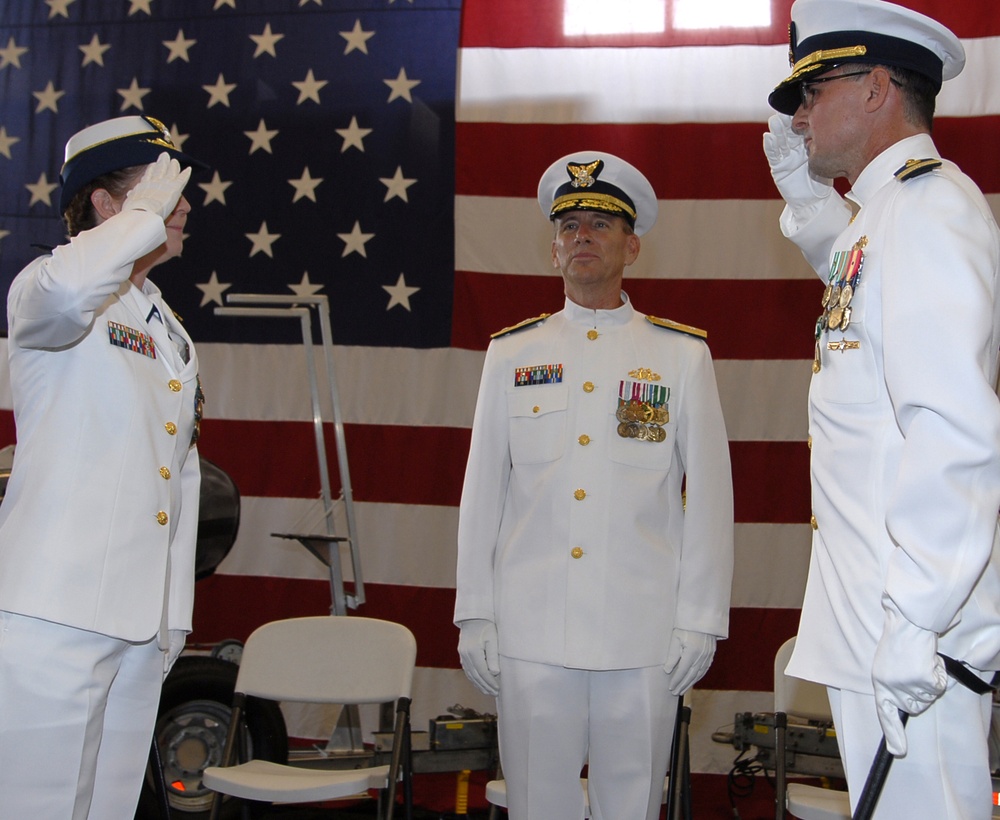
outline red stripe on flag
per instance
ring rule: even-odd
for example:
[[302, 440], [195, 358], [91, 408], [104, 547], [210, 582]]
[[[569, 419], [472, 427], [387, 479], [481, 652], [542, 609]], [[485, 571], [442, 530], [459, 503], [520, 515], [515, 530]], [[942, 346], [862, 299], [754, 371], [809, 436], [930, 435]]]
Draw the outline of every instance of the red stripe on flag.
[[15, 443], [16, 437], [16, 432], [13, 413], [12, 410], [0, 410], [0, 447], [6, 446]]
[[[618, 155], [644, 172], [660, 199], [776, 199], [778, 195], [762, 151], [762, 136], [767, 126], [760, 123], [608, 124], [520, 124], [459, 122], [456, 126], [456, 191], [461, 195], [535, 198], [541, 173], [557, 158], [577, 149], [600, 150]], [[513, 157], [498, 174], [495, 163], [482, 161], [484, 157]], [[710, 164], [691, 160], [697, 157], [711, 157]]]
[[[354, 500], [365, 502], [457, 506], [461, 491], [471, 431], [464, 428], [345, 424], [345, 432]], [[230, 474], [244, 496], [318, 498], [320, 490], [313, 425], [308, 422], [227, 420], [205, 419], [198, 448], [201, 454]], [[327, 461], [331, 483], [335, 490], [341, 486], [333, 427], [328, 423], [324, 427]], [[424, 480], [430, 470], [434, 480]], [[428, 465], [419, 470], [413, 465]]]
[[[504, 0], [502, 13], [490, 2], [466, 3], [463, 7], [461, 37], [462, 47], [525, 48], [532, 47], [541, 48], [567, 46], [584, 47], [670, 46], [751, 44], [766, 45], [787, 44], [791, 0], [771, 0], [771, 25], [766, 27], [732, 29], [721, 26], [698, 30], [669, 29], [659, 33], [567, 36], [564, 32], [564, 3], [548, 3], [535, 0]], [[956, 3], [952, 0], [906, 0], [904, 5], [938, 20], [953, 30], [956, 35], [967, 38], [1000, 35], [1000, 21], [986, 4]], [[672, 0], [668, 0], [665, 22], [672, 19]]]
[[730, 441], [734, 491], [734, 520], [739, 523], [808, 523], [811, 515], [809, 451], [807, 443], [799, 441], [784, 442], [774, 441]]
[[[360, 425], [345, 425], [355, 502], [459, 506], [470, 434], [467, 428], [449, 428]], [[200, 454], [228, 472], [244, 497], [317, 498], [320, 490], [311, 422], [204, 420]], [[810, 518], [808, 450], [804, 442], [731, 441], [736, 521], [742, 523], [805, 523]], [[328, 464], [334, 489], [340, 486], [331, 428], [327, 430]], [[433, 480], [420, 480], [411, 468], [413, 464], [434, 465]], [[11, 411], [0, 412], [0, 431], [13, 429]]]
[[[461, 195], [536, 199], [539, 178], [553, 160], [579, 148], [607, 151], [622, 157], [643, 171], [661, 200], [710, 199], [773, 200], [779, 198], [762, 151], [762, 137], [767, 128], [765, 123], [601, 124], [521, 124], [462, 122], [456, 124], [456, 192]], [[957, 163], [986, 193], [1000, 193], [1000, 152], [981, 150], [1000, 130], [1000, 116], [967, 118], [936, 118], [934, 132], [935, 144], [943, 156]], [[499, 174], [494, 163], [482, 161], [484, 157], [513, 157]], [[711, 162], [690, 161], [698, 157], [711, 157]]]
[[[429, 428], [421, 427], [345, 425], [355, 502], [421, 504], [455, 507], [459, 504], [470, 435], [467, 428]], [[204, 421], [201, 453], [228, 473], [244, 496], [314, 498], [319, 494], [318, 470], [313, 455], [312, 424], [303, 422], [218, 421]], [[810, 516], [808, 450], [804, 442], [731, 441], [736, 517], [737, 522], [806, 523]], [[334, 488], [339, 487], [332, 433], [328, 431], [328, 463]], [[433, 465], [418, 476], [411, 467], [415, 464]], [[253, 449], [243, 445], [253, 440]]]
[[[212, 644], [225, 639], [245, 640], [255, 628], [270, 621], [287, 618], [329, 614], [331, 600], [329, 583], [324, 581], [256, 576], [241, 576], [217, 574], [196, 583], [194, 629], [189, 638], [191, 644]], [[418, 647], [417, 664], [425, 667], [458, 668], [457, 644], [458, 630], [452, 624], [455, 593], [453, 589], [365, 583], [367, 603], [349, 614], [383, 619], [405, 624], [415, 635]]]
[[[274, 619], [329, 614], [330, 586], [324, 581], [270, 577], [216, 575], [198, 582], [195, 597], [194, 630], [189, 639], [190, 644], [212, 644], [225, 639], [244, 640], [258, 626]], [[731, 689], [749, 691], [771, 691], [773, 684], [773, 658], [777, 647], [797, 630], [798, 610], [746, 608], [731, 610], [729, 639], [720, 643], [714, 665], [699, 687], [705, 689]], [[418, 645], [417, 664], [424, 667], [458, 669], [460, 665], [457, 652], [458, 631], [453, 625], [454, 589], [365, 583], [367, 603], [349, 614], [384, 619], [404, 624], [414, 633]]]
[[[708, 330], [708, 340], [714, 359], [810, 359], [813, 355], [814, 341], [813, 332], [822, 290], [817, 280], [747, 279], [715, 279], [695, 280], [626, 278], [624, 287], [639, 310]], [[451, 345], [481, 351], [489, 345], [489, 334], [531, 316], [555, 312], [563, 307], [562, 279], [554, 275], [544, 276], [501, 274], [484, 274], [456, 271]], [[788, 332], [788, 328], [799, 328], [798, 332]]]
[[[773, 660], [777, 650], [783, 642], [797, 633], [800, 613], [798, 609], [778, 608], [733, 608], [730, 612], [729, 638], [719, 642], [712, 668], [696, 686], [700, 689], [762, 691], [773, 691]], [[781, 583], [782, 579], [776, 578], [774, 583]]]

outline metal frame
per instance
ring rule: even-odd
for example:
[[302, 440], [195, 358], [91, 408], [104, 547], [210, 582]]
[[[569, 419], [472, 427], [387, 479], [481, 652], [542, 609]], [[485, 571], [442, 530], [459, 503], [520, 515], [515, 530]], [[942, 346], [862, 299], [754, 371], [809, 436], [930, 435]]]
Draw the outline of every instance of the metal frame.
[[[288, 319], [299, 318], [309, 380], [315, 442], [319, 469], [326, 534], [271, 533], [275, 537], [296, 539], [329, 569], [331, 590], [331, 615], [345, 615], [347, 608], [355, 609], [366, 602], [352, 491], [342, 416], [332, 354], [333, 347], [328, 297], [320, 294], [308, 296], [271, 294], [226, 294], [226, 301], [231, 305], [250, 305], [246, 307], [215, 307], [214, 314], [220, 316]], [[341, 497], [344, 502], [347, 536], [337, 536], [334, 522], [335, 500], [331, 490], [316, 366], [313, 351], [313, 334], [310, 308], [315, 308], [319, 318], [323, 350], [333, 414], [333, 423], [341, 484]], [[353, 596], [345, 593], [339, 546], [345, 542], [349, 545], [355, 589]]]

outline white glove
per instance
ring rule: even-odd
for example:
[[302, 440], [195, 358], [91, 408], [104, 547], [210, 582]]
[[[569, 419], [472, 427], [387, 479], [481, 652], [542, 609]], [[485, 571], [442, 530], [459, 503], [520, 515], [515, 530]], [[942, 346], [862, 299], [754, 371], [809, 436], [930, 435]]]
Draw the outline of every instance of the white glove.
[[832, 181], [814, 176], [808, 169], [808, 159], [803, 137], [793, 130], [791, 116], [775, 114], [768, 119], [769, 131], [763, 135], [763, 148], [775, 183], [783, 198], [794, 211], [820, 204], [833, 193]]
[[162, 152], [156, 161], [148, 166], [137, 184], [127, 194], [121, 210], [142, 210], [157, 214], [165, 220], [174, 210], [191, 175], [191, 167], [181, 170], [180, 165], [176, 159], [171, 159], [167, 152]]
[[884, 621], [882, 634], [876, 648], [872, 672], [875, 700], [879, 719], [886, 741], [887, 750], [894, 756], [905, 756], [907, 748], [904, 726], [898, 714], [899, 709], [914, 716], [924, 711], [947, 689], [948, 679], [943, 660], [937, 655], [937, 633], [919, 627], [907, 620], [888, 596], [883, 596]]
[[186, 643], [187, 632], [183, 630], [177, 630], [171, 629], [168, 633], [169, 645], [164, 654], [164, 678], [169, 673], [172, 667], [184, 648]]
[[499, 690], [499, 663], [497, 630], [494, 622], [484, 619], [473, 619], [460, 622], [460, 634], [458, 648], [462, 667], [469, 680], [484, 694], [496, 696]]
[[663, 667], [669, 678], [668, 685], [672, 694], [680, 696], [697, 683], [709, 669], [715, 654], [717, 638], [713, 635], [675, 628], [672, 633], [671, 641], [666, 661]]

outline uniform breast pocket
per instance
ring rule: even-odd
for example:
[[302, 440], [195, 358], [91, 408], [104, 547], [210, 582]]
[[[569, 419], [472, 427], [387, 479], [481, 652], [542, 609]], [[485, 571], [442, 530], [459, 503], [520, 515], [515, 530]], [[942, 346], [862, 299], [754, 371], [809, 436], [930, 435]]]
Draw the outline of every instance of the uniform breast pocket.
[[610, 414], [608, 421], [610, 436], [608, 450], [611, 460], [625, 465], [642, 469], [668, 472], [671, 466], [674, 444], [675, 426], [669, 423], [664, 424], [660, 427], [650, 426], [638, 423], [622, 423], [615, 414]]
[[541, 463], [554, 460], [561, 456], [565, 447], [568, 388], [563, 385], [540, 385], [536, 387], [517, 387], [507, 394], [511, 454], [512, 462], [516, 464]]
[[853, 322], [846, 333], [824, 334], [821, 338], [822, 369], [814, 377], [817, 393], [823, 400], [837, 404], [862, 404], [874, 401], [878, 394], [878, 377], [872, 343], [862, 324]]

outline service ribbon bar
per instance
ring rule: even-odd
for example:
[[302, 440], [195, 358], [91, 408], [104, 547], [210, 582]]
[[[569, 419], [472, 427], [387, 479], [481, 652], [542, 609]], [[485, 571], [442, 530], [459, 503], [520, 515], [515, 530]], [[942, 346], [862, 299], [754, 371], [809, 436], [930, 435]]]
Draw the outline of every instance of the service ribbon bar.
[[557, 383], [561, 383], [563, 376], [563, 364], [547, 364], [516, 368], [514, 386], [524, 386]]
[[109, 340], [111, 344], [142, 354], [150, 358], [156, 359], [156, 353], [154, 341], [148, 335], [120, 323], [108, 321]]

